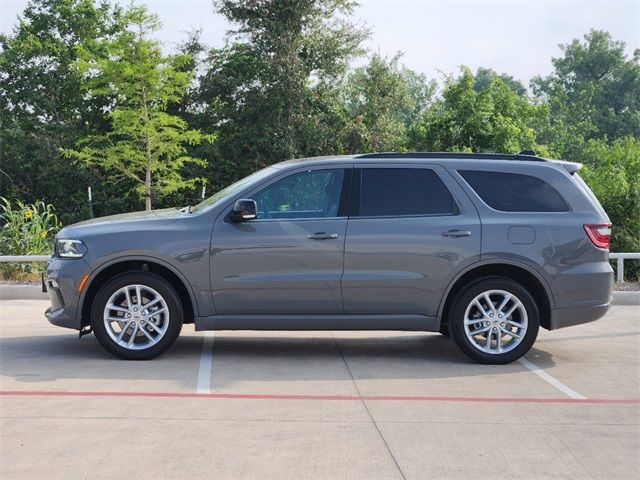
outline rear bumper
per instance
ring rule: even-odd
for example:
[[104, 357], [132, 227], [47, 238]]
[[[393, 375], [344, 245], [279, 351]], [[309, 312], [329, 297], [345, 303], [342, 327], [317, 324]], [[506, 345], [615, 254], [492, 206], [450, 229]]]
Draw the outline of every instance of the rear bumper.
[[603, 317], [607, 312], [613, 299], [612, 293], [613, 285], [613, 271], [608, 261], [600, 261], [580, 264], [566, 270], [555, 278], [555, 282], [551, 285], [555, 300], [555, 308], [551, 309], [549, 325], [549, 330], [557, 329], [591, 322]]
[[587, 323], [597, 320], [604, 316], [607, 312], [610, 306], [612, 298], [610, 297], [609, 302], [599, 305], [576, 307], [562, 308], [552, 309], [550, 321], [549, 330], [555, 330], [561, 328]]

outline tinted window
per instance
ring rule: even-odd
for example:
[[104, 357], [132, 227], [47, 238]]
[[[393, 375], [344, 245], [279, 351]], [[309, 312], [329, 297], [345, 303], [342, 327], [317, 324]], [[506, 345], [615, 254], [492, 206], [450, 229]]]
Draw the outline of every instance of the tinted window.
[[429, 169], [399, 169], [373, 168], [361, 170], [359, 216], [390, 216], [413, 215], [448, 215], [458, 213], [457, 207], [452, 196], [446, 187], [434, 171]]
[[231, 195], [242, 189], [249, 184], [253, 182], [257, 182], [273, 174], [275, 168], [271, 167], [267, 167], [248, 176], [232, 184], [221, 190], [204, 200], [199, 204], [192, 207], [191, 212], [197, 212], [214, 204], [219, 200]]
[[569, 210], [567, 205], [561, 196], [549, 185], [541, 179], [529, 175], [484, 171], [458, 171], [462, 176], [487, 205], [496, 210], [514, 212], [560, 212]]
[[345, 170], [339, 169], [334, 170], [319, 170], [303, 172], [291, 175], [274, 183], [253, 196], [258, 208], [258, 218], [279, 218], [283, 219], [296, 218], [318, 218], [337, 217], [338, 213]]

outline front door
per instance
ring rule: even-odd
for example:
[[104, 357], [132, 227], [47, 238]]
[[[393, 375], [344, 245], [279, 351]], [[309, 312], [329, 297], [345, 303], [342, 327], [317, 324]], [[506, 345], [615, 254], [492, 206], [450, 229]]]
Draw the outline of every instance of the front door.
[[477, 211], [460, 187], [442, 167], [413, 164], [398, 164], [391, 167], [377, 164], [354, 169], [353, 176], [352, 215], [349, 220], [345, 250], [345, 267], [342, 284], [346, 314], [416, 314], [435, 317], [444, 292], [452, 278], [465, 266], [479, 260], [480, 252], [481, 229]]
[[340, 282], [343, 270], [343, 258], [346, 227], [346, 191], [349, 184], [350, 169], [317, 167], [287, 173], [275, 178], [271, 183], [253, 192], [247, 192], [244, 196], [257, 201], [258, 218], [244, 223], [231, 223], [225, 212], [218, 217], [214, 226], [212, 237], [211, 273], [214, 303], [217, 314], [338, 314], [343, 312], [342, 296]]

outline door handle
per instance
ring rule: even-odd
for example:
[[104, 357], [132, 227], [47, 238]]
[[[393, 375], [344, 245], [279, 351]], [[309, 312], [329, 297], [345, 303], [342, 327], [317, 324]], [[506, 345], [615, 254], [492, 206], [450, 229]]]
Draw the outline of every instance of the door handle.
[[452, 229], [441, 233], [443, 234], [442, 235], [442, 236], [454, 238], [467, 237], [471, 236], [471, 231], [465, 230]]
[[324, 232], [315, 232], [317, 233], [309, 234], [307, 239], [318, 240], [338, 239], [338, 235], [337, 233], [333, 233], [329, 234]]

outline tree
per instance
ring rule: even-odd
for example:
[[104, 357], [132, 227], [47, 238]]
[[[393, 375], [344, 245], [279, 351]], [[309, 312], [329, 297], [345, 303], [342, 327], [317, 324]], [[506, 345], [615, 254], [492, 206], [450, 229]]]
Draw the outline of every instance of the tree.
[[474, 77], [474, 89], [479, 92], [488, 87], [491, 82], [494, 78], [499, 78], [515, 93], [520, 96], [526, 96], [527, 91], [523, 84], [512, 76], [505, 73], [499, 74], [494, 70], [489, 68], [479, 67]]
[[[633, 252], [640, 251], [640, 140], [632, 137], [623, 137], [610, 142], [603, 140], [589, 140], [582, 151], [581, 160], [586, 164], [580, 172], [599, 200], [612, 221], [612, 243], [611, 250], [619, 252]], [[632, 267], [635, 274], [640, 274], [640, 268]]]
[[349, 61], [361, 53], [360, 42], [368, 35], [365, 30], [349, 23], [345, 18], [355, 5], [348, 0], [228, 0], [216, 2], [216, 8], [236, 27], [231, 33], [232, 42], [220, 49], [211, 50], [205, 63], [197, 100], [200, 106], [195, 125], [218, 132], [220, 140], [212, 148], [211, 154], [222, 168], [210, 173], [214, 183], [224, 183], [250, 171], [275, 162], [296, 157], [340, 150], [339, 139], [345, 113], [339, 102], [338, 84], [346, 72]]
[[630, 59], [626, 55], [624, 42], [614, 41], [608, 32], [593, 30], [584, 36], [584, 41], [574, 40], [569, 44], [560, 46], [564, 55], [551, 59], [555, 70], [547, 77], [537, 77], [532, 80], [533, 91], [542, 101], [548, 101], [551, 108], [552, 128], [542, 133], [544, 141], [555, 144], [561, 155], [568, 158], [580, 153], [578, 147], [589, 139], [606, 137], [612, 139], [629, 135], [640, 139], [640, 49], [636, 50]]
[[61, 149], [65, 155], [90, 165], [96, 165], [113, 173], [118, 178], [130, 179], [136, 183], [136, 191], [144, 197], [146, 210], [152, 210], [152, 190], [163, 195], [187, 188], [194, 188], [202, 178], [184, 178], [181, 171], [186, 164], [208, 165], [206, 161], [187, 155], [187, 146], [200, 144], [206, 137], [196, 130], [189, 129], [186, 120], [166, 112], [168, 105], [179, 101], [186, 91], [192, 76], [188, 68], [182, 68], [191, 61], [190, 55], [163, 56], [159, 42], [149, 39], [149, 35], [160, 27], [157, 16], [148, 13], [144, 7], [132, 6], [124, 15], [126, 28], [112, 37], [87, 43], [81, 47], [80, 60], [75, 63], [84, 80], [83, 88], [93, 97], [109, 97], [112, 101], [109, 116], [111, 127], [106, 133], [88, 136], [77, 142], [77, 149]]
[[498, 77], [494, 77], [488, 85], [479, 92], [474, 89], [475, 79], [468, 68], [463, 67], [461, 77], [448, 79], [443, 92], [443, 98], [425, 113], [421, 120], [412, 125], [409, 134], [409, 145], [411, 149], [433, 151], [461, 151], [514, 153], [524, 149], [534, 149], [541, 154], [546, 154], [547, 150], [536, 143], [532, 123], [546, 116], [546, 107], [532, 105], [527, 98], [518, 95]]
[[69, 168], [69, 161], [58, 153], [59, 147], [71, 147], [80, 136], [102, 131], [108, 126], [104, 114], [107, 98], [87, 98], [82, 91], [80, 74], [72, 67], [77, 58], [77, 47], [88, 41], [115, 34], [121, 27], [120, 10], [105, 1], [81, 0], [30, 0], [11, 34], [0, 36], [0, 195], [31, 201], [44, 198], [49, 203], [54, 203], [64, 222], [86, 217], [85, 196], [91, 173], [84, 167]]
[[425, 77], [401, 66], [399, 62], [400, 54], [387, 61], [379, 55], [374, 55], [366, 66], [356, 69], [348, 78], [345, 88], [345, 102], [349, 117], [349, 123], [346, 129], [343, 142], [346, 150], [350, 152], [402, 150], [406, 148], [406, 131], [409, 126], [424, 114], [432, 99], [435, 88], [435, 82], [427, 82]]

